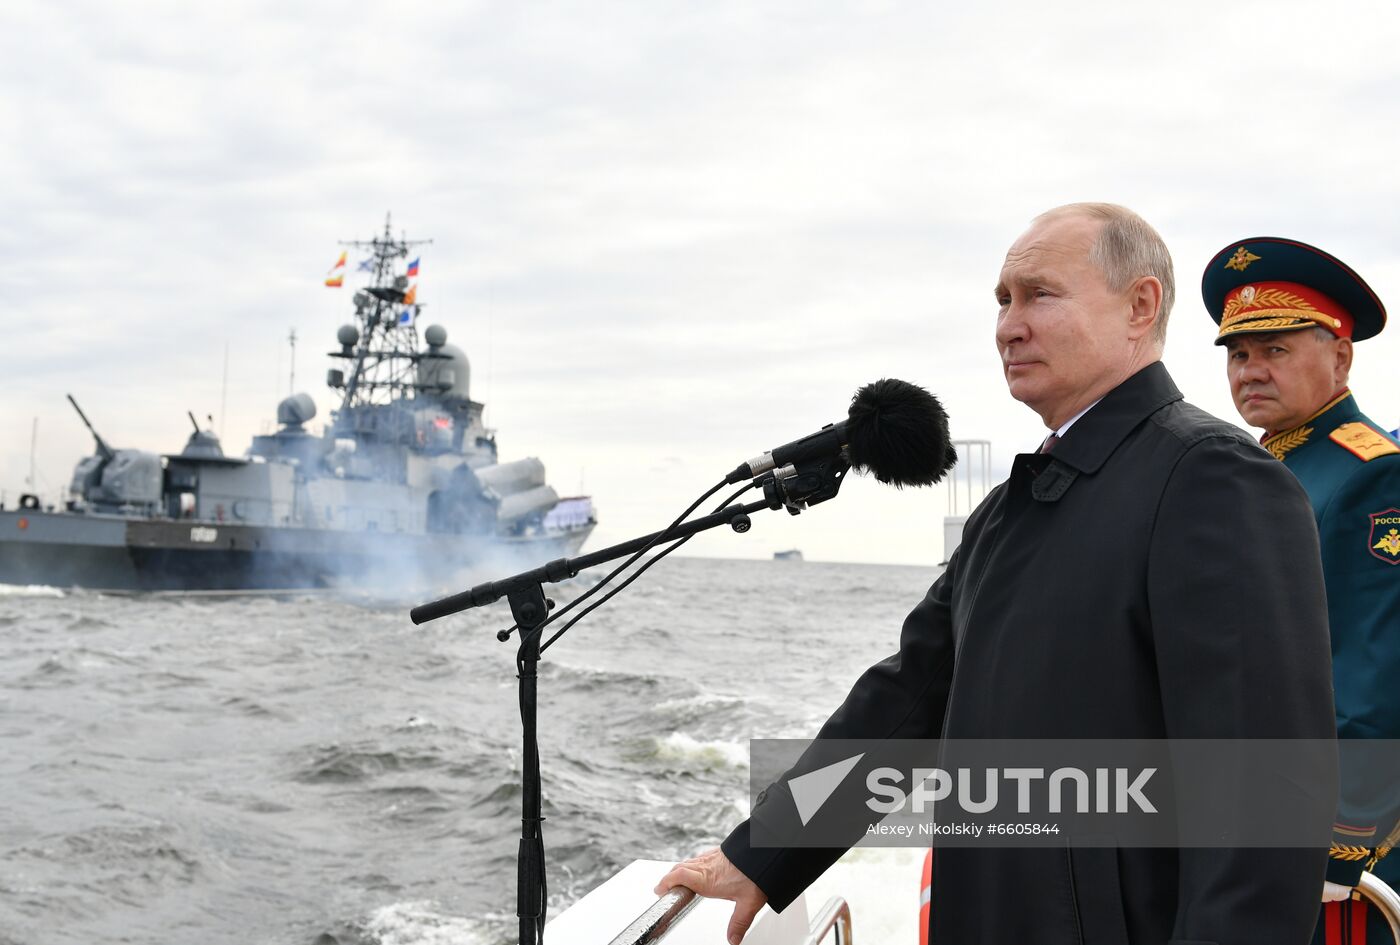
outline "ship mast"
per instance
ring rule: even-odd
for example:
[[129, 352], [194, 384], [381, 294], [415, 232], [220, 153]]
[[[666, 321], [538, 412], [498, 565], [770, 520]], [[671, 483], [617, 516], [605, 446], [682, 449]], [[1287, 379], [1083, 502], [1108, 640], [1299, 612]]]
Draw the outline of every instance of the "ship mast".
[[352, 363], [345, 385], [340, 412], [345, 413], [356, 407], [390, 403], [398, 397], [411, 396], [415, 386], [414, 369], [419, 356], [416, 316], [419, 304], [404, 297], [410, 283], [407, 275], [398, 272], [398, 261], [407, 258], [412, 248], [433, 242], [429, 240], [394, 239], [391, 230], [391, 218], [387, 213], [383, 235], [367, 241], [340, 241], [341, 245], [367, 252], [372, 264], [371, 282], [354, 295], [355, 311], [359, 335], [356, 347], [351, 353], [333, 352], [334, 357], [348, 357]]

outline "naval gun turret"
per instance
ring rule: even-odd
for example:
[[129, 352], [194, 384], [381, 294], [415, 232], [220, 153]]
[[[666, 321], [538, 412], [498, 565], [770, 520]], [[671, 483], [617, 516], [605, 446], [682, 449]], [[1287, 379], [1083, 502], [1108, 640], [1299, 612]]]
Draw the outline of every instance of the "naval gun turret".
[[219, 437], [210, 429], [201, 429], [192, 411], [187, 410], [187, 414], [194, 428], [193, 432], [179, 455], [186, 458], [222, 458], [224, 455]]
[[116, 513], [150, 513], [159, 506], [162, 496], [162, 467], [158, 454], [134, 449], [113, 449], [97, 432], [70, 393], [67, 398], [94, 439], [97, 452], [77, 463], [70, 485], [69, 509]]

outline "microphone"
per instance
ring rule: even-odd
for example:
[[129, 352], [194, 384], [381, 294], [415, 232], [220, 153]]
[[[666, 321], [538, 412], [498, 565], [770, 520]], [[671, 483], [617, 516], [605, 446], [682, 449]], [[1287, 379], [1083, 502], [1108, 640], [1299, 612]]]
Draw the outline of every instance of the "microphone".
[[771, 450], [739, 466], [725, 477], [729, 485], [763, 475], [771, 470], [815, 459], [840, 457], [858, 471], [873, 474], [877, 480], [897, 487], [931, 485], [941, 480], [957, 461], [957, 454], [950, 442], [947, 415], [938, 400], [923, 387], [891, 377], [867, 384], [855, 393], [846, 419]]

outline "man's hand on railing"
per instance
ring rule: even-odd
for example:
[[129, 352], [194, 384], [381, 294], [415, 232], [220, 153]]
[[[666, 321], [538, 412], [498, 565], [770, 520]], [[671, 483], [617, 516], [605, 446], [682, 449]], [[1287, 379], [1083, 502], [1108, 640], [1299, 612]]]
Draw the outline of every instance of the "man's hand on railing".
[[720, 849], [716, 848], [698, 855], [676, 865], [661, 879], [654, 890], [657, 895], [661, 895], [674, 886], [685, 886], [703, 897], [725, 899], [735, 902], [735, 908], [728, 925], [727, 936], [730, 945], [739, 945], [758, 912], [766, 902], [766, 896], [749, 878], [730, 862]]

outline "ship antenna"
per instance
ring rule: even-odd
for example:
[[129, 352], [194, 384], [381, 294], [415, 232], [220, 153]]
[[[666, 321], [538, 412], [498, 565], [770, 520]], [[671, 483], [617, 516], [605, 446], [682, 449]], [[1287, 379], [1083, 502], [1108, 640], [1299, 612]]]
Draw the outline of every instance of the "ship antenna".
[[36, 415], [33, 419], [31, 438], [30, 465], [28, 483], [31, 489], [38, 492], [36, 470], [37, 435], [39, 419]]
[[370, 273], [369, 281], [354, 297], [358, 336], [353, 349], [332, 353], [333, 357], [346, 358], [350, 363], [339, 413], [349, 422], [349, 415], [357, 408], [413, 396], [417, 389], [415, 370], [420, 357], [415, 315], [421, 303], [406, 301], [407, 276], [397, 271], [398, 261], [407, 260], [414, 247], [431, 244], [432, 240], [411, 240], [393, 235], [391, 214], [387, 213], [383, 234], [366, 241], [340, 241], [340, 245], [354, 248], [369, 255], [359, 266]]
[[[226, 339], [224, 351], [223, 370], [220, 411], [217, 429], [222, 433], [224, 430], [224, 423], [226, 415], [227, 386], [228, 374], [229, 352], [229, 344]], [[213, 421], [211, 416], [210, 421], [212, 427]]]

